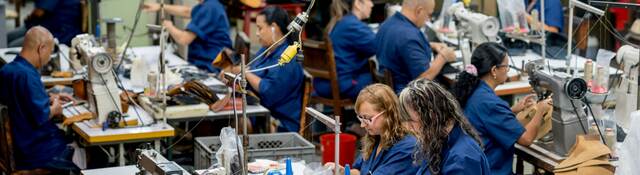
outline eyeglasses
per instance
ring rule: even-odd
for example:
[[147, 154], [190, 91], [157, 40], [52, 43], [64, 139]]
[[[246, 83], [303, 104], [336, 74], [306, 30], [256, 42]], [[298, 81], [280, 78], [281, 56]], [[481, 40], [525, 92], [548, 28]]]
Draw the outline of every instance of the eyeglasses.
[[379, 113], [370, 118], [366, 118], [361, 115], [357, 115], [358, 120], [362, 123], [365, 124], [369, 125], [373, 123], [373, 121], [376, 121], [374, 120], [386, 111], [383, 111]]

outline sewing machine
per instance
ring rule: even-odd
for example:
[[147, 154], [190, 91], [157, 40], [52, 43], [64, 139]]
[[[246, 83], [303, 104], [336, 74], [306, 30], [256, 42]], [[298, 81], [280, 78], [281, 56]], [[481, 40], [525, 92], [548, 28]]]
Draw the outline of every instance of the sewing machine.
[[639, 69], [638, 64], [640, 61], [640, 49], [628, 45], [624, 45], [618, 49], [616, 60], [618, 63], [623, 65], [623, 70], [624, 72], [621, 76], [621, 81], [619, 85], [615, 90], [616, 100], [616, 108], [614, 114], [616, 117], [616, 122], [624, 128], [630, 128], [629, 124], [631, 120], [630, 117], [631, 112], [638, 110], [638, 77]]
[[70, 49], [70, 57], [74, 60], [81, 60], [88, 68], [88, 80], [86, 91], [88, 95], [89, 107], [90, 111], [97, 117], [100, 124], [106, 121], [109, 113], [115, 111], [120, 112], [121, 106], [119, 94], [119, 90], [116, 84], [114, 72], [112, 70], [114, 63], [108, 52], [103, 47], [99, 46], [94, 37], [88, 34], [82, 34], [75, 37], [72, 41], [72, 45]]
[[468, 36], [475, 46], [487, 42], [494, 42], [498, 41], [499, 23], [497, 18], [478, 13], [471, 12], [466, 10], [462, 2], [459, 2], [454, 4], [448, 9], [448, 13], [455, 17], [456, 20], [460, 22], [457, 26], [460, 30], [464, 32]]
[[529, 80], [531, 85], [538, 96], [544, 98], [552, 93], [553, 104], [552, 123], [553, 144], [547, 149], [561, 156], [566, 156], [571, 147], [575, 144], [576, 135], [580, 134], [584, 134], [584, 130], [587, 130], [588, 124], [588, 120], [583, 109], [583, 102], [580, 101], [585, 95], [587, 91], [587, 83], [582, 79], [578, 78], [574, 78], [570, 75], [563, 72], [555, 72], [551, 73], [547, 70], [543, 70], [544, 59], [533, 61], [526, 64], [525, 69], [530, 77]]
[[169, 161], [156, 151], [151, 149], [136, 149], [137, 157], [137, 166], [140, 171], [135, 175], [145, 175], [149, 174], [154, 175], [176, 175], [189, 174], [181, 168], [178, 164], [172, 161]]

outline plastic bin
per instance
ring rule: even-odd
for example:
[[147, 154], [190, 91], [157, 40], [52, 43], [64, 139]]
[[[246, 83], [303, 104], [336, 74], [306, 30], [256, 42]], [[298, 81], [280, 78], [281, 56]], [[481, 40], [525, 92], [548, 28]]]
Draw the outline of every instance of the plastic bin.
[[[312, 162], [315, 155], [315, 146], [296, 133], [293, 132], [289, 133], [256, 134], [249, 134], [249, 141], [248, 156], [249, 162], [253, 161], [256, 159], [268, 159], [276, 161], [280, 159], [289, 157]], [[194, 163], [194, 169], [202, 169], [209, 168], [215, 161], [215, 154], [221, 145], [220, 138], [217, 136], [212, 136], [208, 137], [199, 137], [195, 138]]]
[[[355, 156], [357, 137], [353, 135], [345, 133], [340, 133], [340, 147], [339, 145], [340, 152], [339, 165], [344, 166], [347, 164], [353, 165]], [[321, 147], [322, 153], [322, 160], [323, 164], [330, 162], [335, 162], [335, 134], [331, 133], [329, 134], [325, 134], [320, 136]]]

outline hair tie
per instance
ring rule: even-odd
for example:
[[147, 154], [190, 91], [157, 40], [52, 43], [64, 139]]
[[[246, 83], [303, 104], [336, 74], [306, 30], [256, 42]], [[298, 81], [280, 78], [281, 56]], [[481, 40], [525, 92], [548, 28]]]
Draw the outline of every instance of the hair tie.
[[478, 76], [477, 68], [472, 64], [468, 64], [470, 65], [466, 65], [464, 71], [474, 76]]

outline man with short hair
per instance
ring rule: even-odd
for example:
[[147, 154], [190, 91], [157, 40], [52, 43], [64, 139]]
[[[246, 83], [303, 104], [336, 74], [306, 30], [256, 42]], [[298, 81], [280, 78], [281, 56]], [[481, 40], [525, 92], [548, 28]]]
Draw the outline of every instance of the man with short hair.
[[34, 26], [26, 32], [21, 52], [13, 61], [0, 69], [0, 89], [0, 102], [8, 107], [14, 145], [14, 154], [17, 170], [27, 170], [44, 169], [50, 171], [54, 174], [66, 174], [70, 172], [79, 173], [79, 168], [71, 161], [74, 149], [68, 146], [69, 141], [65, 139], [63, 133], [50, 119], [62, 115], [61, 101], [70, 101], [69, 97], [55, 96], [49, 97], [45, 91], [44, 86], [41, 80], [39, 70], [50, 61], [50, 55], [54, 47], [53, 36], [46, 28], [39, 26]]
[[[431, 16], [433, 12], [435, 4], [434, 0], [404, 0], [402, 6], [401, 12], [397, 12], [386, 20], [381, 26], [376, 36], [377, 50], [376, 56], [380, 64], [382, 69], [388, 69], [392, 74], [394, 90], [398, 93], [411, 81], [418, 78], [425, 78], [433, 80], [440, 72], [445, 63], [455, 61], [455, 54], [453, 50], [440, 43], [429, 43], [425, 34], [420, 30]], [[432, 59], [432, 49], [440, 54]]]

